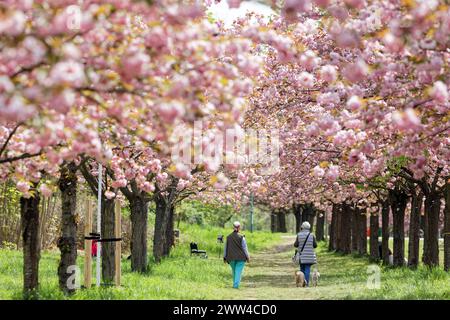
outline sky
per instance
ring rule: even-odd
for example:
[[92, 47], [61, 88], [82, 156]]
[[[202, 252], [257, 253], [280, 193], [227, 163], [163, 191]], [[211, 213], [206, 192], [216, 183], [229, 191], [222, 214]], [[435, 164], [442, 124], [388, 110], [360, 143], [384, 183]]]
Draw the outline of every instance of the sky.
[[253, 1], [242, 1], [242, 2], [239, 8], [232, 8], [230, 9], [226, 0], [222, 0], [219, 4], [212, 4], [209, 10], [215, 18], [223, 21], [226, 26], [230, 26], [235, 19], [241, 17], [245, 16], [247, 12], [251, 11], [267, 16], [271, 15], [275, 13], [269, 6]]

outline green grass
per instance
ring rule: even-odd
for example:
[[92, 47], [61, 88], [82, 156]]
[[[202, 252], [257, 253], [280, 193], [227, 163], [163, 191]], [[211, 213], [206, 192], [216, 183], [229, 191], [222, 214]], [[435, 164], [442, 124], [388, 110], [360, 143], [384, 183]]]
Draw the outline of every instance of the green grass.
[[333, 299], [443, 299], [450, 300], [450, 274], [445, 272], [442, 268], [431, 270], [421, 267], [415, 271], [407, 268], [391, 268], [378, 265], [380, 272], [380, 287], [372, 289], [367, 286], [369, 266], [373, 266], [366, 256], [350, 255], [344, 255], [328, 251], [326, 243], [321, 242], [317, 249], [318, 263], [317, 267], [321, 275], [318, 287], [296, 288], [294, 280], [294, 273], [297, 269], [290, 261], [293, 251], [292, 243], [294, 238], [287, 238], [284, 245], [255, 256], [253, 262], [246, 268], [244, 280], [241, 290], [231, 298], [238, 299], [289, 299], [310, 300]]
[[[130, 269], [130, 262], [124, 259], [122, 266], [122, 286], [118, 288], [113, 287], [96, 289], [94, 285], [90, 290], [85, 289], [79, 290], [70, 299], [216, 299], [222, 299], [229, 290], [229, 266], [223, 263], [219, 255], [222, 251], [222, 245], [217, 244], [217, 235], [222, 234], [226, 235], [231, 231], [212, 227], [200, 227], [193, 225], [181, 225], [181, 242], [172, 252], [170, 257], [165, 259], [159, 264], [150, 263], [148, 274], [140, 274], [132, 273]], [[5, 250], [0, 250], [0, 299], [22, 299], [22, 255], [21, 251]], [[39, 276], [40, 282], [39, 299], [68, 299], [59, 291], [56, 272], [59, 259], [59, 252], [44, 252], [41, 259]], [[265, 232], [246, 233], [249, 250], [252, 253], [270, 246], [279, 241], [281, 235]], [[200, 249], [207, 250], [209, 258], [205, 259], [190, 256], [189, 245], [191, 241], [197, 242]], [[83, 271], [83, 257], [78, 257], [78, 264]]]
[[[429, 270], [421, 265], [416, 271], [405, 268], [391, 268], [376, 264], [380, 269], [380, 288], [371, 290], [367, 285], [369, 266], [373, 265], [366, 256], [344, 255], [328, 251], [325, 242], [320, 243], [317, 250], [318, 260], [318, 268], [321, 274], [319, 286], [315, 288], [296, 288], [294, 280], [295, 267], [292, 262], [294, 236], [269, 233], [265, 232], [245, 233], [252, 258], [250, 263], [246, 265], [240, 290], [231, 289], [231, 278], [229, 266], [221, 261], [222, 245], [217, 244], [217, 235], [222, 234], [227, 235], [230, 230], [186, 224], [181, 226], [181, 243], [172, 251], [171, 256], [165, 259], [159, 264], [150, 263], [150, 271], [146, 274], [138, 274], [130, 272], [130, 261], [122, 260], [122, 287], [82, 289], [70, 298], [64, 296], [58, 288], [56, 272], [59, 256], [58, 252], [44, 252], [40, 264], [40, 284], [39, 299], [190, 299], [194, 300], [211, 299], [440, 299], [450, 300], [450, 273], [444, 272], [442, 268]], [[0, 250], [0, 299], [22, 299], [22, 255], [20, 251]], [[207, 250], [209, 258], [190, 257], [188, 244], [192, 241], [197, 242], [200, 249]], [[81, 269], [84, 263], [81, 256], [78, 260]]]
[[[444, 262], [444, 244], [443, 239], [439, 239], [439, 265], [443, 266]], [[424, 241], [422, 237], [419, 242], [419, 261], [421, 261], [422, 260], [423, 250]], [[404, 255], [407, 260], [408, 257], [408, 248], [409, 240], [407, 237], [405, 240], [405, 248]], [[389, 238], [389, 247], [393, 252], [393, 238]], [[381, 243], [381, 239], [380, 237], [380, 241]], [[369, 246], [368, 249], [369, 251]]]
[[[350, 285], [354, 288], [343, 298], [350, 299], [387, 299], [391, 300], [402, 299], [450, 299], [450, 274], [444, 271], [442, 267], [431, 270], [421, 265], [417, 270], [412, 270], [406, 267], [396, 268], [371, 263], [366, 256], [360, 256], [356, 255], [346, 256], [328, 252], [325, 246], [322, 245], [319, 251], [320, 258], [326, 266], [325, 273], [323, 280], [333, 284]], [[369, 288], [367, 284], [369, 276], [371, 273], [369, 266], [375, 266], [379, 267], [380, 275], [380, 284], [379, 288]]]

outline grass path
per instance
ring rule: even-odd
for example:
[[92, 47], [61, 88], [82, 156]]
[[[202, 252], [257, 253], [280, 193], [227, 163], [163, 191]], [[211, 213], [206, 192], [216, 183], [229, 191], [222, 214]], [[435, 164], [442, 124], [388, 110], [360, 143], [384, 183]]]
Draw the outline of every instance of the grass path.
[[317, 251], [319, 264], [317, 266], [321, 276], [318, 287], [300, 288], [295, 287], [294, 273], [297, 269], [290, 260], [294, 252], [293, 243], [296, 236], [282, 236], [283, 241], [276, 246], [253, 255], [251, 263], [246, 265], [240, 290], [229, 290], [230, 296], [224, 298], [235, 299], [287, 299], [291, 300], [332, 299], [450, 299], [450, 276], [441, 269], [430, 271], [420, 268], [414, 272], [406, 268], [394, 269], [381, 267], [381, 285], [379, 289], [368, 289], [367, 284], [369, 262], [367, 258], [349, 255], [345, 256], [334, 253], [328, 251], [324, 243], [319, 244]]
[[[251, 263], [246, 265], [241, 290], [232, 298], [237, 299], [253, 299], [257, 300], [262, 299], [299, 299], [303, 300], [310, 299], [341, 299], [347, 297], [352, 291], [360, 289], [354, 286], [362, 287], [366, 283], [354, 283], [351, 288], [345, 283], [338, 281], [333, 281], [337, 275], [333, 267], [339, 260], [338, 256], [322, 255], [318, 268], [322, 275], [321, 280], [318, 287], [301, 288], [297, 288], [295, 284], [294, 274], [297, 269], [291, 262], [291, 257], [294, 252], [293, 244], [295, 240], [295, 236], [284, 236], [281, 244], [269, 249], [253, 255]], [[353, 263], [353, 269], [356, 267], [363, 267], [366, 263], [361, 259], [361, 261]]]

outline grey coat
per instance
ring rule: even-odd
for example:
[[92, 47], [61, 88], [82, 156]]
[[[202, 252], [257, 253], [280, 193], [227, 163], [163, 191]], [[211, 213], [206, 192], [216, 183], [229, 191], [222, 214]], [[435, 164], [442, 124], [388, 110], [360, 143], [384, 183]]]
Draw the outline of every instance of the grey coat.
[[[315, 241], [315, 236], [311, 233], [306, 243], [302, 253], [301, 256], [301, 264], [316, 264], [317, 262], [317, 258], [314, 250], [317, 246], [316, 239]], [[307, 236], [310, 231], [305, 229], [305, 230], [300, 231], [297, 235], [296, 242], [295, 240], [294, 246], [300, 251], [305, 241]]]

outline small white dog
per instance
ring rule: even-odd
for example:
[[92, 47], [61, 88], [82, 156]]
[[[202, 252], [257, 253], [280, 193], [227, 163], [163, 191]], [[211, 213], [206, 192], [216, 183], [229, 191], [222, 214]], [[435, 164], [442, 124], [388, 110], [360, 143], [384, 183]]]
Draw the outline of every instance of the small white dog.
[[317, 287], [319, 281], [320, 275], [320, 274], [317, 269], [315, 269], [312, 274], [312, 285], [315, 287]]

